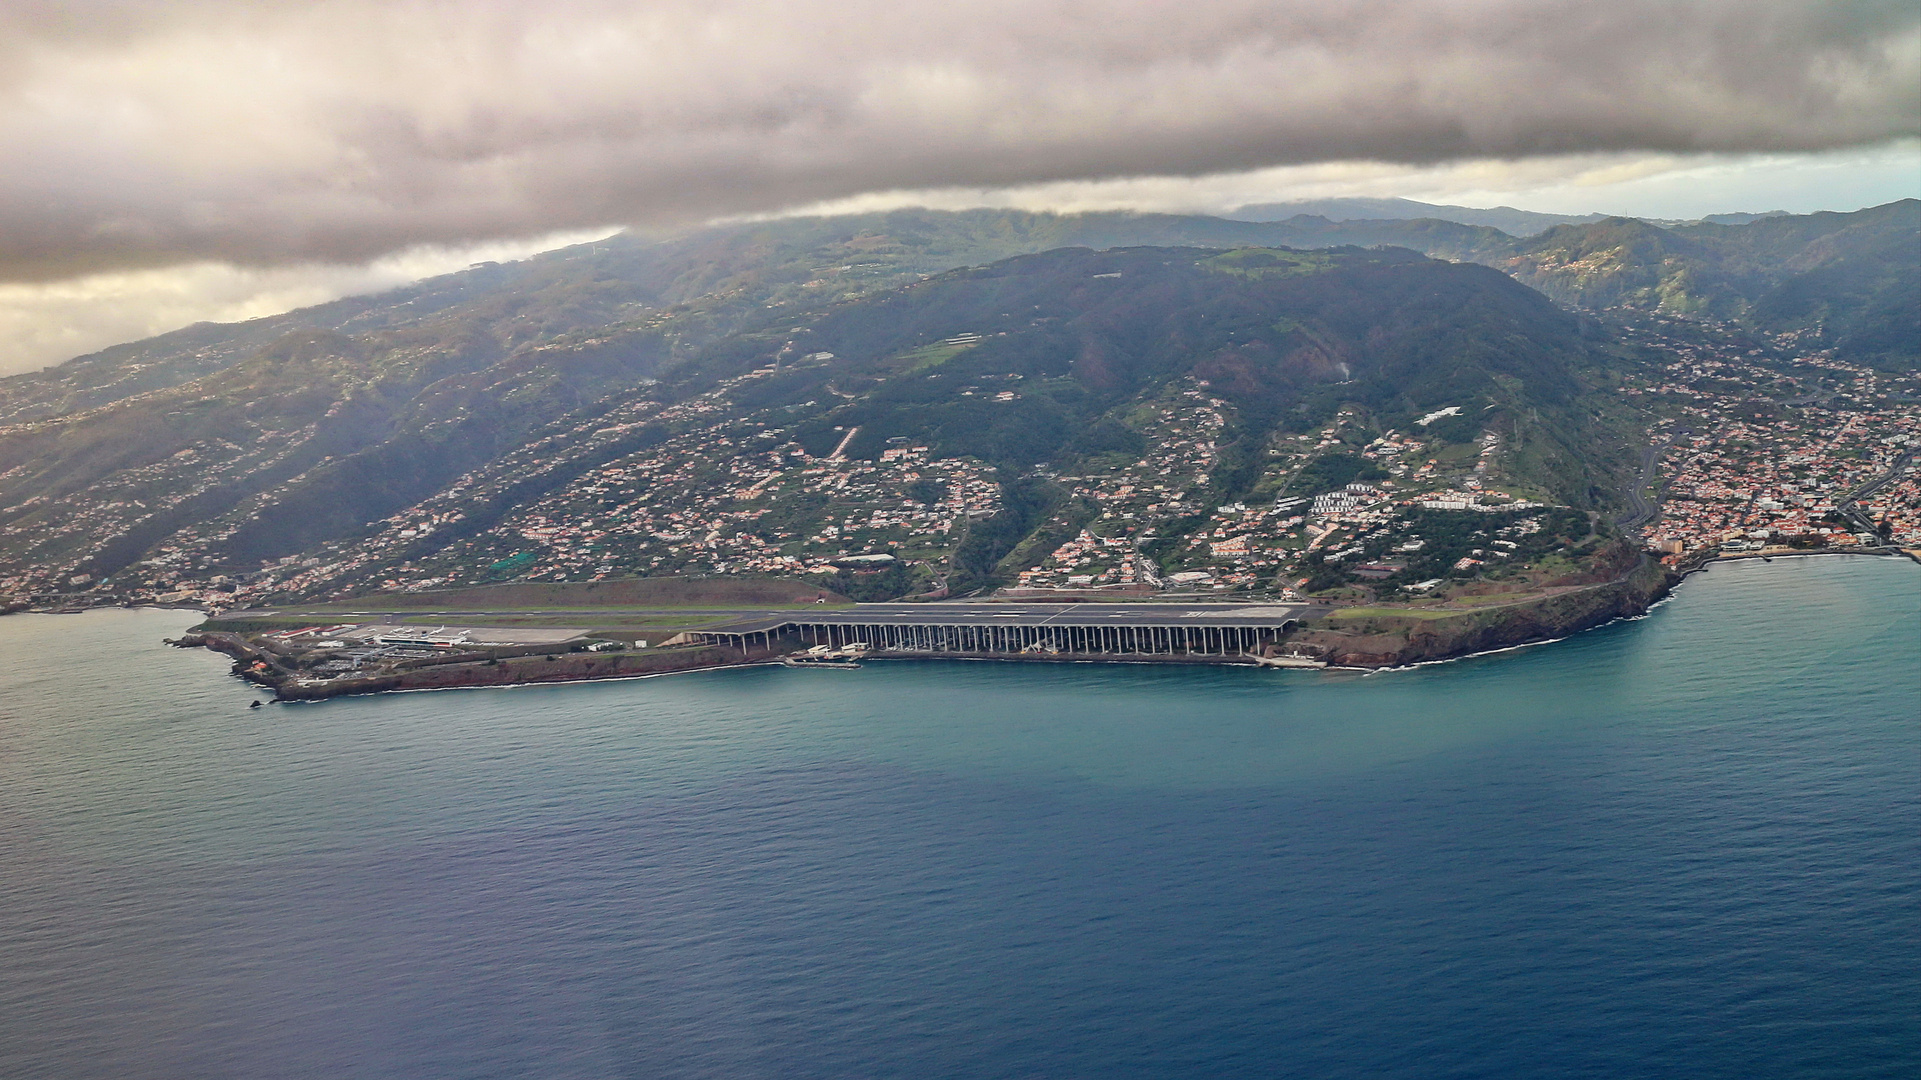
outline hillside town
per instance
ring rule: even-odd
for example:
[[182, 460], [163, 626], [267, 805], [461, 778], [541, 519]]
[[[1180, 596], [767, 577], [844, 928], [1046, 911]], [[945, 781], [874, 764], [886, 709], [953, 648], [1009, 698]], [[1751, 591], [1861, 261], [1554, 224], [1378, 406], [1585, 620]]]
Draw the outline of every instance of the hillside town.
[[[999, 510], [999, 484], [992, 468], [964, 459], [929, 460], [929, 447], [901, 443], [868, 462], [842, 455], [850, 431], [833, 452], [817, 459], [781, 435], [769, 416], [738, 417], [728, 394], [775, 371], [770, 366], [726, 381], [689, 401], [668, 406], [644, 397], [534, 441], [385, 521], [362, 542], [323, 545], [316, 555], [273, 562], [243, 580], [220, 574], [194, 589], [189, 572], [208, 558], [204, 552], [247, 520], [273, 509], [262, 499], [243, 505], [205, 530], [184, 532], [136, 569], [147, 582], [135, 589], [164, 602], [247, 603], [282, 596], [310, 597], [376, 589], [418, 590], [503, 580], [581, 581], [639, 574], [832, 574], [838, 567], [941, 558], [970, 520], [992, 516]], [[648, 449], [620, 454], [629, 440], [671, 432]], [[523, 484], [549, 492], [524, 504], [511, 498]], [[512, 503], [486, 527], [474, 526], [504, 499]], [[425, 546], [433, 555], [416, 559], [411, 553]]]
[[[1921, 548], [1921, 488], [1911, 468], [1849, 505], [1850, 496], [1895, 472], [1921, 448], [1921, 375], [1884, 372], [1797, 350], [1793, 335], [1764, 350], [1729, 335], [1705, 335], [1699, 326], [1664, 319], [1639, 328], [1639, 337], [1669, 358], [1644, 384], [1625, 389], [1659, 416], [1650, 433], [1661, 454], [1661, 515], [1647, 530], [1650, 545], [1674, 563], [1715, 553], [1734, 554], [1889, 544], [1908, 549]], [[1753, 390], [1764, 386], [1769, 396], [1757, 400]]]
[[[205, 525], [183, 528], [108, 582], [79, 573], [87, 536], [109, 539], [185, 500], [242, 460], [294, 452], [304, 433], [267, 431], [200, 475], [194, 450], [131, 476], [146, 486], [83, 502], [37, 540], [48, 561], [7, 568], [0, 593], [23, 603], [165, 602], [225, 606], [507, 581], [588, 581], [638, 575], [866, 576], [899, 566], [923, 589], [939, 589], [969, 528], [1002, 511], [1002, 478], [993, 466], [897, 438], [869, 458], [848, 455], [858, 429], [836, 430], [833, 448], [812, 454], [793, 438], [782, 409], [741, 412], [732, 396], [779, 369], [769, 364], [674, 405], [639, 395], [533, 441], [378, 524], [369, 536], [239, 572], [215, 567], [210, 551], [248, 523], [275, 511], [268, 493]], [[1058, 509], [1011, 558], [1009, 595], [1260, 595], [1414, 599], [1463, 580], [1547, 581], [1567, 571], [1552, 546], [1590, 551], [1608, 530], [1601, 518], [1551, 518], [1552, 500], [1509, 476], [1500, 433], [1438, 434], [1473, 419], [1452, 405], [1388, 431], [1351, 406], [1314, 431], [1271, 436], [1250, 493], [1229, 502], [1210, 495], [1234, 407], [1201, 380], [1183, 379], [1123, 419], [1127, 444], [1086, 456], [1075, 474], [1040, 473], [1066, 496]], [[1658, 456], [1649, 481], [1660, 512], [1642, 531], [1647, 547], [1673, 565], [1724, 555], [1921, 544], [1921, 491], [1912, 472], [1897, 471], [1921, 445], [1921, 379], [1840, 362], [1789, 337], [1759, 345], [1706, 322], [1652, 318], [1628, 325], [1626, 335], [1656, 359], [1621, 389], [1653, 419], [1648, 437]]]

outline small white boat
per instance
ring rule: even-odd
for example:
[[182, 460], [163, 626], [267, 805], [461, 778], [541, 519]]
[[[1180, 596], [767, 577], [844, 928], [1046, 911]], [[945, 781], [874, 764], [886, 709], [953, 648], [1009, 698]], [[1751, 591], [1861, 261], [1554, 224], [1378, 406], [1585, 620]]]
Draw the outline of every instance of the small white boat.
[[1263, 666], [1281, 668], [1314, 669], [1327, 668], [1327, 661], [1299, 655], [1289, 654], [1269, 657], [1256, 657], [1257, 662]]
[[781, 658], [780, 663], [784, 666], [802, 668], [840, 670], [852, 670], [861, 668], [860, 663], [850, 658], [828, 657], [788, 656]]

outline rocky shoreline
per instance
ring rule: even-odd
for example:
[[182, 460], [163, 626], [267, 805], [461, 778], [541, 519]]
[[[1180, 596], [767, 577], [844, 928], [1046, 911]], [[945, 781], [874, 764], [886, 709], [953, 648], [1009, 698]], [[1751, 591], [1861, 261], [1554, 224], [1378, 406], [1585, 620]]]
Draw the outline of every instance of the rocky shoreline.
[[1640, 616], [1665, 597], [1682, 576], [1652, 559], [1643, 557], [1633, 568], [1613, 580], [1539, 598], [1459, 612], [1371, 612], [1355, 617], [1339, 611], [1320, 625], [1303, 629], [1290, 644], [1297, 651], [1323, 659], [1333, 666], [1371, 668], [1402, 667], [1560, 639], [1619, 619]]

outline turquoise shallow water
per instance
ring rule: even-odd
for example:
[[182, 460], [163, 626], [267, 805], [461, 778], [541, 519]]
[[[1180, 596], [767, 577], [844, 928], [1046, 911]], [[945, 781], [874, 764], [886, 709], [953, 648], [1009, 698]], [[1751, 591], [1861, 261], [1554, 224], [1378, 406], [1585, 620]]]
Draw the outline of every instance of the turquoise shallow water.
[[10, 1077], [971, 1076], [1915, 1076], [1921, 1064], [1921, 568], [1894, 560], [1823, 558], [1716, 566], [1652, 614], [1563, 642], [1440, 666], [1371, 675], [1111, 666], [879, 662], [853, 673], [758, 669], [606, 684], [401, 695], [255, 710], [220, 656], [157, 647], [194, 617], [153, 611], [0, 618], [0, 1073]]

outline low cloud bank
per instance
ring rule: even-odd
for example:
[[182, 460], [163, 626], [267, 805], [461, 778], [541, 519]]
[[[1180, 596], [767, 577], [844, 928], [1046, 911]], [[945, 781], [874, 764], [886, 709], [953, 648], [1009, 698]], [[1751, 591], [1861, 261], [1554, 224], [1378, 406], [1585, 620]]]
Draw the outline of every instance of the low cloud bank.
[[1338, 160], [1409, 164], [1633, 151], [1678, 154], [1818, 151], [1921, 134], [1921, 12], [1909, 0], [1812, 4], [1765, 0], [1407, 0], [1403, 2], [964, 0], [939, 5], [803, 0], [776, 5], [718, 2], [337, 2], [304, 4], [111, 0], [84, 6], [28, 0], [0, 14], [0, 280], [29, 283], [208, 261], [246, 267], [365, 262], [398, 250], [614, 224], [666, 225], [892, 190], [987, 188], [1148, 176], [1188, 177]]

